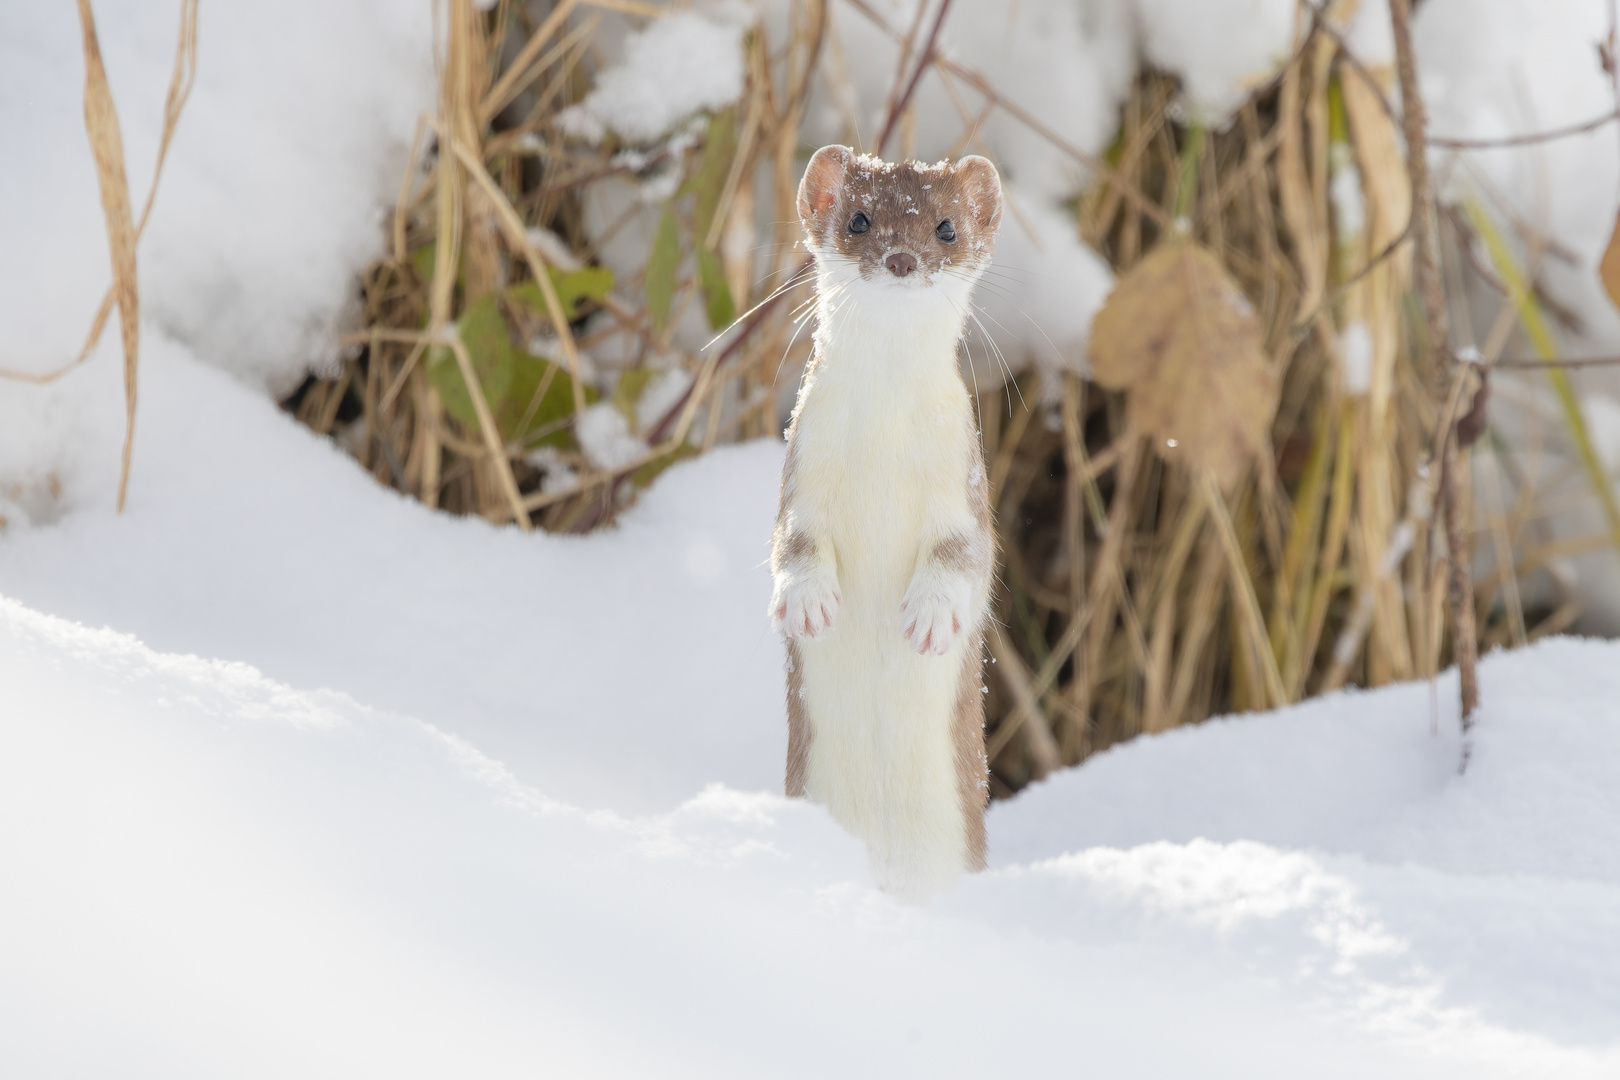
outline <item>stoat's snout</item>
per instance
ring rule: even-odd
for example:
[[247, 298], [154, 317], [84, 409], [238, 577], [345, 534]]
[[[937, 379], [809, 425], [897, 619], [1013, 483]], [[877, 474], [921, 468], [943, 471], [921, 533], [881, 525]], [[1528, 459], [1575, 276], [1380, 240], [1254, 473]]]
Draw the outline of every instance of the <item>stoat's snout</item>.
[[907, 252], [897, 252], [888, 255], [885, 260], [885, 266], [895, 277], [904, 278], [917, 268], [917, 260], [915, 256]]

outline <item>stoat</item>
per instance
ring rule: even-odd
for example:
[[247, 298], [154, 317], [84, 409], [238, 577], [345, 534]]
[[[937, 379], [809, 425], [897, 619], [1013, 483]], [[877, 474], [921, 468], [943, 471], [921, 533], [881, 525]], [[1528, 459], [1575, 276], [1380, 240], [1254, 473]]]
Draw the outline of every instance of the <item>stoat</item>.
[[798, 212], [815, 262], [818, 329], [790, 425], [772, 553], [771, 622], [786, 640], [788, 740], [785, 792], [824, 804], [843, 826], [864, 840], [879, 885], [920, 900], [950, 885], [960, 873], [984, 868], [988, 784], [983, 735], [983, 632], [994, 565], [995, 544], [981, 442], [957, 357], [972, 290], [991, 258], [1002, 209], [1000, 178], [989, 160], [971, 155], [952, 164], [888, 163], [834, 144], [813, 155], [798, 190]]

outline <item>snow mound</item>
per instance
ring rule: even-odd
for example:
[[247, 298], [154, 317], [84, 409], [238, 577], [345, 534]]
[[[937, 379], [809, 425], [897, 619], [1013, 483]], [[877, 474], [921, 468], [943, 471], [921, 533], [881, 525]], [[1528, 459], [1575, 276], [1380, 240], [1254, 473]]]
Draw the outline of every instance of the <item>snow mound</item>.
[[[1280, 846], [1356, 854], [1390, 864], [1412, 862], [1462, 874], [1539, 874], [1620, 883], [1620, 736], [1620, 674], [1611, 667], [1620, 646], [1596, 640], [1557, 639], [1524, 650], [1492, 656], [1482, 667], [1482, 706], [1468, 770], [1459, 776], [1455, 677], [1449, 675], [1432, 690], [1425, 684], [1408, 684], [1367, 692], [1344, 692], [1265, 715], [1225, 718], [1132, 743], [1120, 758], [1107, 751], [1078, 771], [1061, 774], [995, 809], [992, 818], [1008, 831], [997, 857], [1014, 861], [1056, 855], [1077, 843], [1127, 846], [1159, 839], [1259, 840]], [[1155, 779], [1143, 786], [1143, 769]]]
[[[1067, 1062], [1079, 1037], [1093, 1068], [1128, 1075], [1361, 1076], [1610, 1075], [1619, 1064], [1620, 885], [1614, 857], [1619, 741], [1616, 645], [1560, 641], [1484, 664], [1486, 707], [1470, 772], [1459, 778], [1454, 717], [1432, 736], [1426, 687], [1355, 694], [1132, 742], [991, 811], [992, 869], [919, 911], [874, 890], [861, 848], [816, 807], [778, 797], [783, 757], [782, 654], [762, 620], [780, 443], [744, 444], [675, 466], [609, 534], [553, 538], [437, 515], [380, 487], [262, 398], [155, 336], [130, 509], [114, 516], [119, 406], [111, 349], [42, 399], [93, 443], [52, 523], [8, 525], [0, 542], [0, 854], [11, 881], [0, 926], [0, 1059], [11, 1072], [279, 1075], [312, 1071], [588, 1075], [966, 1075]], [[982, 971], [997, 971], [996, 994], [966, 990]], [[1023, 1030], [1013, 1047], [979, 1032]]]

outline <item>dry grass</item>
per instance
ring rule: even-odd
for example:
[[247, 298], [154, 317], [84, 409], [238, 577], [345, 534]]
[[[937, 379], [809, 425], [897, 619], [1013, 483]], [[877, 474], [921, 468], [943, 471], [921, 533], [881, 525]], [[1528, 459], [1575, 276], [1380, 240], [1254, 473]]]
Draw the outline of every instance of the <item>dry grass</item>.
[[179, 34], [153, 178], [138, 221], [133, 220], [118, 117], [101, 56], [93, 9], [89, 0], [78, 0], [86, 74], [84, 101], [86, 128], [95, 162], [111, 256], [113, 282], [104, 295], [82, 349], [74, 361], [48, 372], [23, 372], [0, 368], [0, 378], [40, 385], [52, 382], [87, 360], [98, 343], [115, 303], [119, 309], [126, 405], [126, 424], [117, 507], [121, 514], [125, 504], [132, 461], [139, 355], [139, 296], [135, 252], [153, 206], [166, 157], [195, 78], [197, 54], [197, 0], [181, 0]]
[[[1437, 401], [1411, 285], [1411, 203], [1400, 132], [1388, 105], [1393, 73], [1368, 71], [1303, 13], [1295, 53], [1279, 77], [1256, 91], [1227, 130], [1208, 132], [1180, 121], [1174, 80], [1144, 72], [1122, 110], [1117, 138], [1103, 161], [1064, 143], [972, 69], [930, 53], [934, 20], [896, 28], [854, 0], [854, 15], [903, 44], [885, 128], [909, 145], [909, 89], [926, 66], [947, 85], [963, 118], [958, 153], [974, 149], [984, 117], [1000, 109], [1091, 170], [1096, 186], [1078, 196], [1076, 229], [1126, 280], [1168, 242], [1192, 245], [1206, 279], [1247, 298], [1248, 321], [1226, 336], [1246, 350], [1232, 377], [1266, 384], [1243, 409], [1259, 421], [1237, 457], [1171, 450], [1136, 409], [1154, 385], [1108, 390], [1076, 373], [987, 390], [979, 403], [1005, 562], [997, 595], [988, 741], [999, 794], [1127, 738], [1237, 710], [1273, 707], [1339, 686], [1432, 677], [1452, 653], [1442, 601], [1446, 546], [1432, 511], [1437, 478], [1427, 460], [1437, 422], [1468, 409], [1475, 388], [1458, 377]], [[846, 105], [855, 99], [825, 2], [796, 0], [787, 41], [751, 33], [743, 99], [709, 120], [703, 138], [659, 148], [638, 162], [565, 138], [554, 119], [590, 88], [601, 9], [656, 15], [649, 5], [600, 0], [474, 10], [468, 0], [450, 0], [445, 10], [439, 111], [424, 122], [401, 193], [389, 251], [364, 274], [364, 329], [346, 339], [354, 351], [337, 377], [310, 381], [289, 405], [317, 431], [337, 430], [375, 478], [449, 511], [567, 532], [600, 527], [666, 464], [724, 441], [778, 432], [776, 373], [804, 358], [782, 290], [801, 270], [793, 195], [807, 154], [798, 127], [812, 89]], [[1613, 541], [1611, 533], [1554, 544], [1547, 519], [1569, 498], [1614, 511], [1567, 387], [1553, 382], [1563, 417], [1508, 442], [1488, 434], [1483, 546], [1495, 563], [1475, 584], [1482, 643], [1521, 643], [1568, 626], [1580, 609], [1559, 559]], [[1460, 343], [1472, 343], [1467, 300], [1493, 281], [1503, 292], [1494, 331], [1480, 351], [1492, 360], [1520, 324], [1550, 351], [1534, 279], [1545, 245], [1482, 191], [1479, 204], [1443, 221], [1448, 289], [1458, 299]], [[680, 177], [640, 277], [608, 283], [592, 273], [582, 194], [631, 170], [676, 170]], [[641, 430], [648, 451], [608, 469], [592, 463], [574, 436], [576, 417], [598, 397], [631, 407], [656, 369], [684, 369], [690, 388]], [[580, 356], [613, 334], [630, 336], [637, 360], [609, 386], [589, 379]], [[730, 333], [706, 353], [674, 347], [673, 327], [692, 304]], [[1552, 476], [1543, 447], [1564, 439], [1589, 476]], [[1487, 241], [1495, 266], [1484, 276], [1462, 221]]]
[[[342, 423], [358, 427], [349, 445], [379, 480], [452, 512], [576, 533], [602, 525], [667, 464], [726, 439], [764, 434], [777, 424], [770, 389], [783, 358], [801, 357], [807, 344], [790, 345], [789, 304], [767, 304], [745, 317], [724, 344], [704, 352], [684, 352], [670, 342], [674, 326], [690, 304], [701, 304], [718, 331], [767, 298], [799, 268], [786, 227], [765, 243], [784, 254], [762, 279], [753, 265], [756, 175], [771, 174], [772, 219], [791, 221], [799, 158], [798, 126], [822, 37], [817, 5], [808, 5], [790, 40], [773, 46], [759, 31], [749, 38], [749, 79], [742, 101], [711, 119], [703, 137], [657, 149], [639, 159], [566, 139], [555, 125], [557, 113], [584, 95], [599, 16], [586, 16], [571, 29], [565, 16], [594, 7], [655, 17], [660, 8], [611, 0], [564, 0], [535, 21], [525, 6], [503, 3], [485, 15], [464, 0], [451, 0], [441, 68], [442, 105], [425, 127], [401, 191], [391, 250], [363, 276], [365, 329], [346, 339], [357, 350], [336, 378], [309, 381], [291, 403], [303, 421], [326, 433]], [[639, 170], [644, 176], [673, 169], [681, 179], [640, 280], [616, 281], [586, 264], [593, 245], [583, 226], [583, 191]], [[588, 458], [575, 435], [576, 417], [604, 395], [630, 413], [651, 375], [672, 368], [684, 370], [690, 387], [640, 431], [647, 452], [606, 467]], [[637, 360], [609, 386], [586, 377], [578, 350], [614, 335], [629, 335]], [[532, 234], [538, 227], [559, 241], [549, 253]]]

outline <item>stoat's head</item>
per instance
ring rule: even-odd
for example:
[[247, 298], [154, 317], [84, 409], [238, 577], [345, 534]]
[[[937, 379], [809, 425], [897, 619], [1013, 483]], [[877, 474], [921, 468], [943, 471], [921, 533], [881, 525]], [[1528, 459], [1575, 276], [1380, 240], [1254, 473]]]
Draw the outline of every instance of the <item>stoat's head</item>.
[[896, 299], [942, 289], [945, 295], [964, 297], [990, 261], [1002, 211], [1002, 194], [998, 172], [988, 160], [976, 155], [930, 165], [913, 162], [890, 163], [832, 144], [813, 154], [798, 190], [798, 212], [823, 278], [852, 284], [858, 280], [879, 288]]

